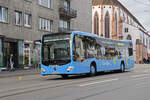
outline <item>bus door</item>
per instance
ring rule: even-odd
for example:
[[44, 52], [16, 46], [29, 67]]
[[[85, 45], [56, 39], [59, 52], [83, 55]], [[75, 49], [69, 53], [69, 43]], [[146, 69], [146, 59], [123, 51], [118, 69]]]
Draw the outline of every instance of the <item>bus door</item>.
[[104, 55], [104, 59], [102, 61], [102, 65], [103, 63], [104, 70], [113, 70], [117, 69], [117, 52], [116, 48], [108, 46], [105, 46], [104, 48], [105, 50]]
[[127, 67], [129, 68], [131, 66], [133, 58], [133, 49], [132, 48], [128, 48], [128, 54], [126, 64], [127, 62]]
[[83, 36], [82, 38], [80, 35], [75, 35], [73, 42], [73, 59], [75, 63], [74, 63], [76, 67], [76, 72], [81, 73], [86, 73], [90, 70], [88, 70], [88, 66], [87, 63], [88, 63], [86, 59], [85, 52], [85, 48], [83, 40]]
[[100, 63], [101, 63], [101, 69], [102, 71], [106, 71], [107, 69], [107, 61], [105, 55], [105, 49], [103, 45], [101, 48], [101, 53], [102, 55]]

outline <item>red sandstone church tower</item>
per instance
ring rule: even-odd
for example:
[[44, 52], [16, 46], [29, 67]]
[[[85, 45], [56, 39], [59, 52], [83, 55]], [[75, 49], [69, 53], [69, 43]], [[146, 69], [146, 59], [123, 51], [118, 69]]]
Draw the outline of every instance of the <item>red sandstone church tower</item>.
[[118, 0], [93, 0], [92, 3], [92, 33], [99, 35], [100, 37], [116, 39], [120, 40], [124, 40], [126, 39], [131, 40], [133, 41], [134, 55], [134, 56], [136, 63], [143, 63], [143, 59], [148, 59], [148, 51], [150, 51], [150, 34], [149, 36], [146, 32], [146, 30], [142, 25], [136, 18], [133, 14], [130, 13], [128, 9], [121, 4]]

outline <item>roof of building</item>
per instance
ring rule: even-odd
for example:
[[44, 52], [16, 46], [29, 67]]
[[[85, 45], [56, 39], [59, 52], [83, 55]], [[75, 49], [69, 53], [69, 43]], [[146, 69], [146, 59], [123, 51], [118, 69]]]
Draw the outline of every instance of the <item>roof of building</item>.
[[128, 9], [123, 6], [118, 0], [93, 0], [92, 3], [93, 6], [100, 5], [114, 5], [119, 7], [127, 13], [128, 13], [129, 16], [132, 17], [135, 22], [137, 22], [137, 24], [138, 24], [145, 30], [146, 30], [143, 26], [137, 19], [137, 18], [130, 13]]
[[93, 0], [92, 3], [92, 5], [101, 5], [99, 4], [108, 5], [116, 5], [118, 3], [116, 1], [118, 0]]

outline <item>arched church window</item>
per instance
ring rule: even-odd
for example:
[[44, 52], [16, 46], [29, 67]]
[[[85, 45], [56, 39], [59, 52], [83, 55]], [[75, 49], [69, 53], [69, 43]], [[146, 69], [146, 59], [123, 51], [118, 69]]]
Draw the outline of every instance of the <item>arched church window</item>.
[[131, 35], [128, 35], [127, 38], [127, 40], [132, 40], [132, 39]]
[[118, 23], [117, 14], [116, 12], [115, 15], [115, 34], [117, 37], [117, 32], [118, 26], [117, 21]]
[[110, 19], [109, 12], [107, 10], [105, 17], [105, 38], [110, 38]]
[[127, 15], [127, 24], [129, 24], [129, 19]]
[[97, 12], [95, 12], [94, 17], [94, 33], [98, 35], [99, 35], [99, 17]]

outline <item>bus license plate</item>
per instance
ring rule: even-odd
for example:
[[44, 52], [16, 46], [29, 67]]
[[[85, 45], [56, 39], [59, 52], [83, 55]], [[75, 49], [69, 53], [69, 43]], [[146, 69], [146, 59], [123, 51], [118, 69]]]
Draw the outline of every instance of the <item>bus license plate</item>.
[[58, 72], [53, 72], [53, 74], [58, 74]]

